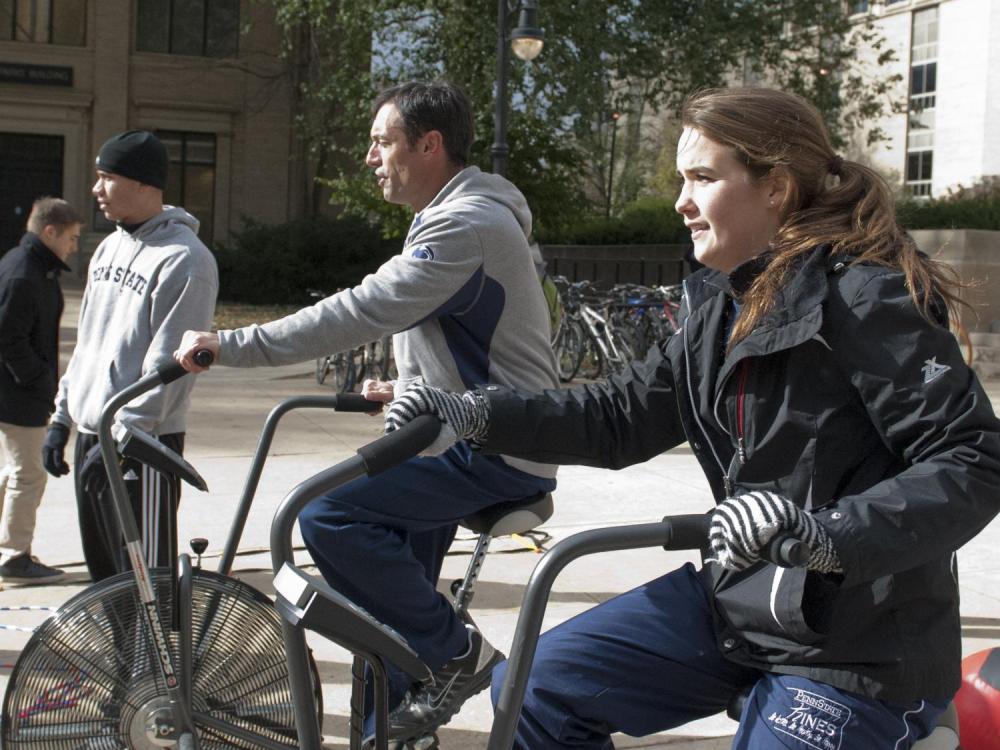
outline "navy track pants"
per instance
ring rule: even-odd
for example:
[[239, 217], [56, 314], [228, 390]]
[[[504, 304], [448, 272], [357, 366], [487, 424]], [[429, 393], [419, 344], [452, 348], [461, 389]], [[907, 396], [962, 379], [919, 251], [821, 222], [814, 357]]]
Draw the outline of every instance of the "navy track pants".
[[[558, 748], [612, 749], [611, 733], [643, 736], [676, 727], [724, 711], [731, 696], [745, 686], [754, 685], [742, 715], [733, 750], [852, 750], [904, 750], [932, 730], [945, 705], [922, 700], [910, 706], [895, 706], [800, 677], [764, 673], [727, 661], [716, 646], [709, 603], [693, 565], [686, 566], [588, 610], [544, 634], [538, 645], [514, 746], [526, 750], [554, 750]], [[492, 692], [496, 703], [507, 665], [504, 661], [494, 670]]]
[[[460, 519], [497, 503], [529, 498], [555, 488], [555, 480], [530, 475], [512, 467], [497, 456], [485, 456], [460, 443], [438, 457], [416, 457], [391, 470], [372, 477], [362, 477], [307, 505], [299, 519], [303, 539], [319, 570], [331, 586], [402, 635], [431, 669], [436, 670], [467, 647], [467, 632], [445, 596], [435, 589], [443, 559], [454, 537]], [[390, 673], [391, 684], [390, 706], [396, 705], [410, 684], [400, 672]]]

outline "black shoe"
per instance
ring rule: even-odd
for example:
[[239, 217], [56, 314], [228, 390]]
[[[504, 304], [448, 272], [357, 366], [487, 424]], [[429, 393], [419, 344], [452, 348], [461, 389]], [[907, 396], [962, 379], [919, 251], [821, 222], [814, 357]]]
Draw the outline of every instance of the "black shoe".
[[[400, 704], [390, 711], [388, 718], [390, 739], [407, 741], [418, 740], [433, 734], [438, 727], [447, 723], [459, 710], [466, 700], [482, 691], [490, 684], [493, 667], [506, 657], [486, 640], [476, 628], [468, 627], [470, 647], [464, 655], [454, 658], [437, 671], [428, 682], [419, 684], [407, 692]], [[364, 741], [364, 747], [374, 747], [374, 736], [367, 736]]]
[[32, 584], [46, 584], [60, 581], [66, 576], [63, 570], [44, 565], [31, 555], [24, 553], [11, 558], [0, 565], [0, 581], [11, 583]]

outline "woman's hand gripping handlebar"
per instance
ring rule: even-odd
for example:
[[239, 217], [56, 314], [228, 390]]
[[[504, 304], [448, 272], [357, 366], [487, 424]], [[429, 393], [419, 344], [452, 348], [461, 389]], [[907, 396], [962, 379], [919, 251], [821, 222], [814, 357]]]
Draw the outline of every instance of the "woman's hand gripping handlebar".
[[[708, 543], [713, 515], [708, 513], [664, 517], [664, 522], [669, 525], [669, 539], [662, 545], [665, 550], [684, 550], [704, 548]], [[812, 553], [807, 543], [786, 532], [779, 532], [761, 549], [760, 558], [782, 567], [801, 567], [807, 564]]]

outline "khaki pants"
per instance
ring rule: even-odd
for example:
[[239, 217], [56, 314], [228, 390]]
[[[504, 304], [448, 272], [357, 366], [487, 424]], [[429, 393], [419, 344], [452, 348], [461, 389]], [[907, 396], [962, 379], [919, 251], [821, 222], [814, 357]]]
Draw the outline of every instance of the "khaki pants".
[[45, 489], [47, 478], [42, 462], [41, 454], [46, 432], [46, 427], [26, 427], [0, 422], [0, 445], [5, 463], [0, 472], [0, 562], [5, 562], [13, 557], [30, 552], [36, 521], [36, 513]]

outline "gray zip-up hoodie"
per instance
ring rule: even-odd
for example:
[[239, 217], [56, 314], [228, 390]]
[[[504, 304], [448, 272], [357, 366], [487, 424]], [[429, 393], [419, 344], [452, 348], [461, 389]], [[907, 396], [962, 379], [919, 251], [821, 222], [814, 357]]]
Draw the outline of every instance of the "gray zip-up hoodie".
[[[92, 259], [80, 312], [77, 345], [59, 385], [53, 421], [69, 426], [74, 422], [82, 432], [96, 433], [101, 410], [109, 398], [157, 367], [174, 364], [173, 353], [187, 329], [206, 330], [211, 326], [218, 289], [218, 273], [214, 257], [197, 236], [199, 222], [182, 208], [165, 206], [163, 211], [141, 225], [131, 234], [120, 227], [101, 242]], [[117, 419], [155, 435], [184, 432], [185, 415], [195, 378], [187, 377], [150, 391], [121, 410]]]
[[[456, 392], [489, 382], [535, 390], [557, 387], [556, 365], [549, 339], [549, 316], [527, 243], [532, 218], [522, 193], [506, 179], [469, 166], [449, 181], [429, 205], [415, 216], [402, 250], [354, 288], [347, 289], [281, 320], [220, 333], [220, 364], [243, 367], [291, 364], [352, 348], [391, 332], [399, 376], [396, 393], [418, 381]], [[553, 466], [504, 457], [510, 465], [537, 476], [551, 477], [556, 474]]]

